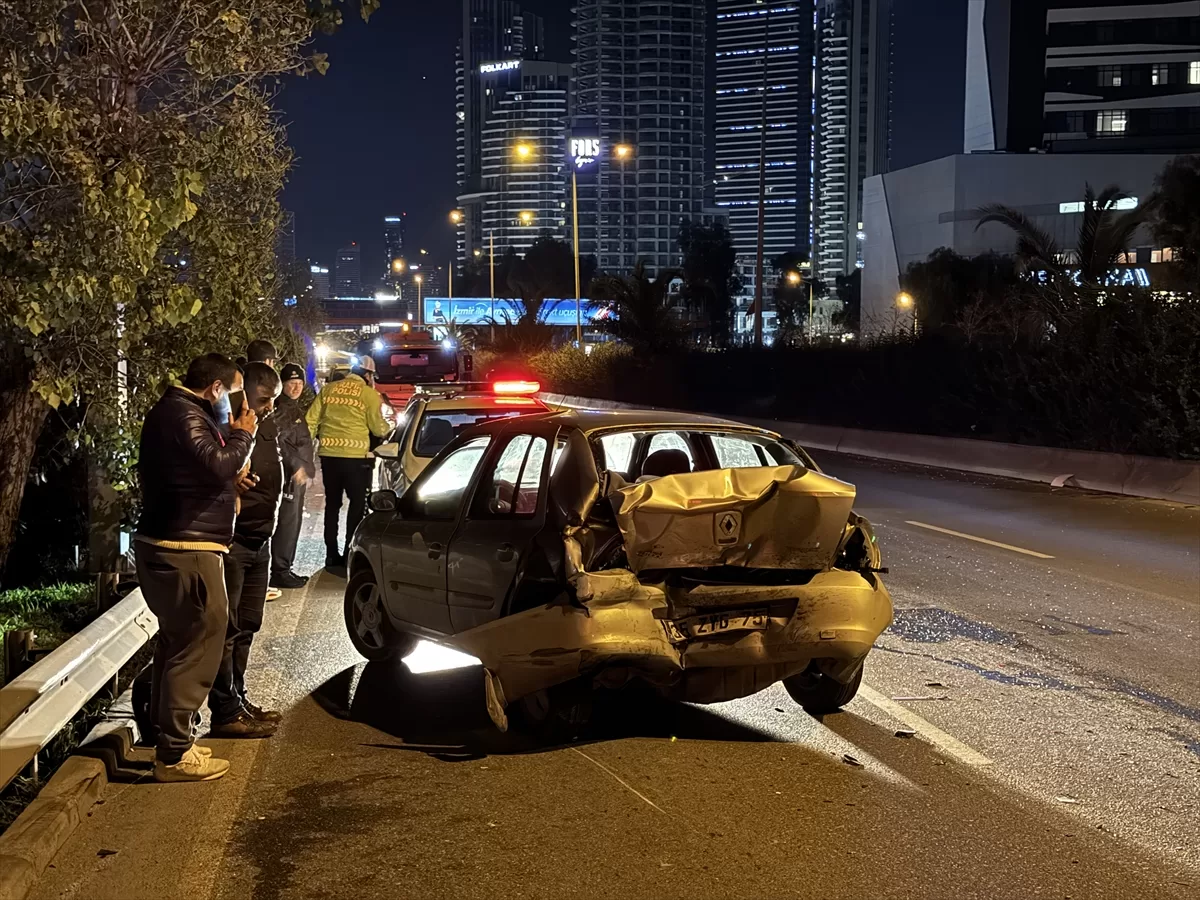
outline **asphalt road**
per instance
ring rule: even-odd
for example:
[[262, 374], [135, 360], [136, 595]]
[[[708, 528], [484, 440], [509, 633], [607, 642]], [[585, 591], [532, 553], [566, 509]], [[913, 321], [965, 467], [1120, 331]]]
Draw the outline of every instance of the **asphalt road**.
[[[702, 708], [634, 699], [600, 705], [593, 732], [572, 746], [549, 746], [494, 731], [486, 717], [477, 667], [415, 675], [405, 666], [364, 665], [349, 645], [341, 619], [341, 581], [326, 573], [272, 605], [253, 658], [252, 693], [288, 711], [280, 733], [266, 742], [211, 742], [234, 763], [228, 778], [209, 785], [159, 786], [135, 768], [80, 827], [38, 885], [36, 898], [502, 898], [1185, 897], [1200, 893], [1200, 509], [819, 454], [826, 470], [859, 486], [859, 509], [876, 523], [898, 615], [867, 663], [865, 689], [845, 712], [817, 721], [802, 713], [779, 686], [743, 701]], [[313, 564], [321, 551], [310, 538], [304, 546]]]

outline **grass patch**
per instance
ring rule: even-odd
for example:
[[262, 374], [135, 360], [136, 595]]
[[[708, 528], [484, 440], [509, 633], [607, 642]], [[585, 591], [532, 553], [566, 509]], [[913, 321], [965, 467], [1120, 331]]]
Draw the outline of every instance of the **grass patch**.
[[37, 649], [48, 649], [56, 647], [96, 617], [95, 586], [88, 582], [74, 582], [36, 588], [16, 588], [0, 592], [0, 634], [12, 630], [31, 628], [35, 631]]

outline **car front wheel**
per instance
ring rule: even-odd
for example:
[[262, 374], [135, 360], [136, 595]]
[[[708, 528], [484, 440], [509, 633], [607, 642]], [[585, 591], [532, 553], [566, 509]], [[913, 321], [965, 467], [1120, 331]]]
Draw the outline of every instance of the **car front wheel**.
[[383, 598], [372, 571], [368, 568], [351, 578], [345, 591], [344, 612], [346, 625], [351, 642], [362, 656], [371, 661], [381, 661], [395, 657], [407, 655], [415, 646], [418, 640], [413, 636], [398, 632], [392, 625], [384, 608]]
[[857, 693], [861, 683], [863, 667], [860, 667], [849, 682], [842, 683], [820, 672], [815, 661], [803, 672], [783, 679], [783, 685], [793, 700], [811, 714], [820, 715], [837, 712], [852, 700]]

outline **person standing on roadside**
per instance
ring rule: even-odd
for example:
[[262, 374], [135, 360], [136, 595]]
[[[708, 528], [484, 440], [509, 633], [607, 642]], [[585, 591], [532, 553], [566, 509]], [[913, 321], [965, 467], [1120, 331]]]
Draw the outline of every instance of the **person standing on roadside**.
[[251, 340], [246, 349], [246, 359], [248, 363], [261, 362], [272, 368], [276, 366], [278, 359], [278, 354], [274, 344], [269, 341], [261, 339]]
[[214, 415], [214, 403], [231, 392], [243, 391], [242, 375], [232, 361], [217, 353], [192, 360], [181, 386], [169, 388], [146, 416], [141, 435], [138, 471], [144, 503], [134, 543], [138, 579], [146, 602], [159, 624], [152, 674], [150, 716], [157, 732], [155, 779], [161, 782], [210, 781], [222, 777], [229, 768], [228, 761], [212, 757], [211, 750], [195, 745], [195, 718], [213, 684], [220, 662], [229, 615], [223, 562], [233, 538], [237, 476], [251, 455], [257, 429], [257, 415], [239, 399], [236, 417], [230, 415], [228, 439], [221, 438]]
[[251, 645], [262, 624], [270, 571], [270, 540], [275, 528], [284, 481], [277, 424], [273, 416], [273, 405], [281, 389], [280, 376], [266, 363], [248, 362], [244, 372], [245, 396], [260, 423], [248, 470], [236, 482], [242, 502], [234, 524], [233, 538], [223, 571], [228, 601], [228, 621], [222, 659], [207, 702], [212, 715], [210, 735], [220, 738], [255, 738], [272, 736], [282, 716], [277, 712], [262, 709], [249, 701], [246, 695], [245, 677]]
[[326, 568], [340, 568], [346, 565], [345, 553], [339, 540], [340, 513], [343, 493], [348, 497], [346, 545], [363, 517], [374, 470], [374, 458], [371, 453], [370, 436], [385, 437], [392, 428], [382, 414], [383, 398], [374, 388], [375, 362], [369, 355], [363, 357], [344, 379], [327, 384], [305, 416], [311, 435], [319, 440], [319, 454], [325, 493], [324, 536], [326, 548]]
[[300, 530], [302, 525], [307, 483], [316, 475], [313, 440], [298, 401], [305, 387], [305, 372], [299, 365], [290, 363], [283, 366], [281, 374], [283, 386], [282, 395], [278, 398], [274, 415], [279, 433], [279, 444], [284, 464], [284, 473], [288, 481], [284, 489], [278, 524], [272, 540], [271, 587], [283, 589], [296, 589], [304, 586], [308, 579], [294, 572], [293, 568]]

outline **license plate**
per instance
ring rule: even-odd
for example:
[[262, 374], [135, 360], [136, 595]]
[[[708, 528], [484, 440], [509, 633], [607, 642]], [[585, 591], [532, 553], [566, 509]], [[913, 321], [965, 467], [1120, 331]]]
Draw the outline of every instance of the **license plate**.
[[759, 610], [740, 614], [723, 613], [698, 616], [683, 620], [678, 623], [679, 630], [688, 637], [697, 638], [733, 631], [756, 630], [765, 630], [768, 622], [767, 611]]

